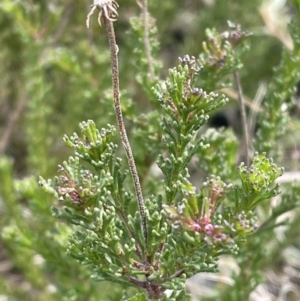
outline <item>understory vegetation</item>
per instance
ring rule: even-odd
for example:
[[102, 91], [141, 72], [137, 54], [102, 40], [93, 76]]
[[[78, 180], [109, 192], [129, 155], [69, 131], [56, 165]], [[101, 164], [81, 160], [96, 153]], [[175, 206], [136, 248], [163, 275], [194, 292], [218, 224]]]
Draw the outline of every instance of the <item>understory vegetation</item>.
[[0, 85], [0, 250], [0, 300], [38, 300], [42, 301], [101, 300], [145, 301], [150, 300], [209, 300], [232, 301], [261, 300], [300, 300], [299, 258], [300, 192], [300, 121], [300, 0], [252, 1], [225, 0], [181, 1], [122, 1], [100, 0], [93, 3], [87, 0], [25, 1], [2, 0], [0, 4], [0, 71], [2, 79]]

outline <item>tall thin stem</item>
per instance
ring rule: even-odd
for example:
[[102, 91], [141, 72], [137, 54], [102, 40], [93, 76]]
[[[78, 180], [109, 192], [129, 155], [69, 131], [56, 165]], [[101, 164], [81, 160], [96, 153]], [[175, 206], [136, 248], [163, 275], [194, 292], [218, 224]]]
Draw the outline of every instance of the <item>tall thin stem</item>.
[[243, 93], [242, 88], [240, 81], [239, 75], [237, 71], [234, 71], [233, 74], [238, 93], [238, 98], [240, 106], [242, 122], [243, 134], [244, 139], [245, 157], [246, 165], [249, 165], [249, 152], [250, 148], [249, 133], [247, 119], [246, 114], [245, 105], [243, 97]]
[[142, 192], [139, 178], [131, 147], [128, 139], [123, 119], [120, 100], [119, 79], [118, 56], [117, 58], [118, 47], [116, 41], [113, 23], [112, 21], [103, 16], [104, 23], [108, 37], [110, 52], [111, 60], [112, 80], [114, 103], [115, 111], [119, 130], [121, 137], [122, 142], [126, 153], [131, 174], [132, 174], [133, 181], [137, 198], [138, 205], [141, 218], [143, 235], [145, 242], [147, 248], [147, 222], [146, 218], [144, 200]]
[[148, 1], [146, 0], [142, 0], [141, 3], [142, 9], [143, 27], [144, 31], [143, 35], [145, 52], [148, 64], [148, 69], [150, 77], [153, 80], [155, 76], [153, 62], [151, 54], [151, 50], [149, 38], [149, 30], [148, 5]]

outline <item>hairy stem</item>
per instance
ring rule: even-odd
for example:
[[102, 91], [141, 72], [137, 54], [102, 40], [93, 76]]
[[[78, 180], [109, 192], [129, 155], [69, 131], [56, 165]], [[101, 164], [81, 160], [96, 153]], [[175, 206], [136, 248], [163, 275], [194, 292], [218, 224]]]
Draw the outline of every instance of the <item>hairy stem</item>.
[[243, 97], [242, 87], [240, 81], [239, 75], [237, 71], [236, 70], [233, 74], [235, 83], [237, 88], [238, 94], [238, 99], [240, 107], [241, 113], [242, 122], [243, 134], [244, 141], [245, 157], [246, 164], [248, 167], [249, 163], [249, 154], [250, 146], [249, 133], [247, 119], [246, 114], [245, 105]]
[[103, 16], [104, 23], [108, 37], [110, 52], [111, 59], [112, 79], [113, 92], [115, 112], [116, 114], [118, 126], [122, 141], [126, 154], [135, 189], [139, 210], [141, 217], [143, 235], [145, 242], [147, 248], [147, 224], [145, 210], [144, 200], [142, 192], [139, 178], [131, 147], [128, 139], [123, 119], [120, 100], [119, 81], [119, 75], [118, 60], [117, 56], [118, 48], [116, 41], [114, 29], [112, 21]]
[[153, 62], [151, 54], [151, 50], [149, 38], [149, 29], [148, 25], [149, 21], [148, 16], [148, 1], [146, 0], [142, 0], [141, 4], [142, 8], [143, 26], [144, 31], [143, 35], [145, 52], [148, 64], [148, 69], [150, 77], [153, 80], [155, 76]]

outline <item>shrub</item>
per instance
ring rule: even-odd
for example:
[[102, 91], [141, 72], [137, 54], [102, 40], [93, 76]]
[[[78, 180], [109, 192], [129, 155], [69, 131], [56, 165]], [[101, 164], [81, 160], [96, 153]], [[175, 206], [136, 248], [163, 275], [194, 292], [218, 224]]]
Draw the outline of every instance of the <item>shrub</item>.
[[[180, 56], [177, 66], [169, 70], [165, 80], [161, 79], [160, 71], [161, 65], [157, 57], [159, 46], [155, 22], [149, 14], [146, 1], [141, 2], [141, 16], [131, 18], [129, 34], [117, 44], [114, 30], [122, 16], [115, 1], [96, 1], [87, 17], [87, 25], [91, 28], [94, 17], [103, 28], [95, 27], [97, 31], [107, 34], [108, 50], [100, 54], [92, 40], [90, 49], [79, 41], [72, 40], [72, 48], [51, 48], [51, 44], [36, 43], [24, 56], [30, 63], [21, 75], [32, 78], [27, 83], [26, 93], [32, 96], [25, 121], [28, 144], [28, 165], [45, 177], [53, 173], [47, 170], [55, 165], [47, 157], [59, 132], [64, 129], [48, 127], [47, 122], [59, 120], [55, 113], [61, 114], [63, 123], [73, 120], [76, 113], [88, 120], [80, 123], [80, 133], [64, 137], [64, 142], [73, 150], [73, 154], [59, 166], [57, 174], [51, 181], [40, 177], [39, 184], [43, 189], [36, 187], [36, 177], [14, 179], [12, 175], [12, 161], [6, 157], [1, 158], [1, 182], [4, 207], [9, 217], [1, 234], [11, 260], [31, 286], [25, 297], [23, 288], [12, 290], [9, 281], [2, 286], [5, 295], [42, 300], [189, 300], [190, 296], [185, 290], [186, 279], [198, 273], [217, 273], [220, 256], [234, 256], [240, 270], [231, 273], [234, 285], [216, 290], [214, 300], [246, 300], [263, 280], [263, 273], [293, 241], [300, 214], [295, 214], [290, 222], [282, 217], [297, 208], [300, 191], [297, 184], [279, 185], [276, 181], [284, 172], [272, 160], [280, 160], [280, 149], [276, 147], [286, 134], [296, 86], [299, 76], [300, 51], [299, 28], [299, 2], [293, 1], [298, 14], [289, 27], [294, 48], [283, 50], [282, 61], [275, 71], [261, 105], [252, 102], [247, 110], [240, 76], [245, 68], [243, 60], [251, 50], [250, 43], [253, 36], [238, 25], [228, 21], [228, 30], [220, 33], [215, 29], [208, 29], [200, 54]], [[228, 87], [236, 87], [241, 119], [241, 130], [210, 128], [208, 121], [211, 116], [229, 103]], [[76, 83], [78, 91], [72, 94], [79, 104], [68, 103], [65, 108], [60, 101], [69, 91], [63, 91], [52, 105], [44, 102], [61, 84], [55, 74], [56, 67], [64, 78]], [[148, 99], [139, 104], [148, 108], [140, 108], [132, 101], [129, 78], [122, 79], [119, 68], [130, 68], [128, 62], [118, 62], [125, 55], [131, 56], [137, 73], [134, 96]], [[21, 10], [4, 1], [1, 10], [14, 13], [16, 24], [30, 25]], [[34, 56], [47, 51], [41, 70], [34, 65]], [[98, 111], [98, 101], [91, 102], [92, 96], [97, 93], [98, 83], [101, 88], [101, 117]], [[285, 239], [278, 239], [277, 230], [285, 225]], [[29, 38], [30, 30], [18, 28], [17, 33]], [[109, 89], [108, 58], [110, 57], [112, 93]], [[101, 65], [101, 76], [90, 77], [88, 72], [93, 73]], [[71, 1], [63, 12], [70, 15]], [[101, 118], [108, 124], [98, 129], [97, 124], [103, 124]], [[195, 167], [202, 172], [191, 175]], [[117, 123], [113, 125], [113, 107]], [[71, 52], [78, 46], [79, 52]], [[105, 47], [101, 39], [101, 49]], [[85, 62], [88, 55], [90, 63]]]

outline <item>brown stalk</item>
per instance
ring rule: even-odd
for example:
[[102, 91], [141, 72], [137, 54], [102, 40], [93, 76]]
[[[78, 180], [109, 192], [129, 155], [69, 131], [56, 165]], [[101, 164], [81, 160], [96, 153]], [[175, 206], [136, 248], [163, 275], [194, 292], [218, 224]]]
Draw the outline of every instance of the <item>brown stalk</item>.
[[151, 79], [153, 80], [155, 76], [153, 62], [151, 54], [151, 50], [149, 36], [149, 22], [148, 15], [149, 17], [148, 10], [148, 2], [147, 0], [143, 0], [141, 1], [142, 13], [143, 23], [144, 33], [143, 35], [145, 52], [148, 64], [149, 74]]
[[244, 100], [243, 98], [243, 94], [242, 87], [240, 81], [239, 75], [237, 71], [234, 71], [233, 74], [235, 82], [237, 89], [238, 95], [238, 99], [240, 106], [242, 122], [243, 134], [244, 141], [245, 157], [246, 165], [249, 166], [249, 157], [250, 143], [248, 126], [246, 113]]
[[113, 22], [103, 15], [103, 19], [107, 34], [109, 43], [110, 53], [111, 59], [112, 81], [113, 91], [114, 105], [118, 126], [119, 131], [121, 136], [122, 143], [126, 153], [130, 170], [132, 176], [136, 194], [142, 225], [143, 236], [145, 240], [145, 244], [147, 245], [147, 225], [145, 209], [144, 200], [142, 192], [139, 178], [131, 147], [128, 139], [125, 127], [122, 113], [120, 100], [119, 79], [118, 56], [117, 58], [118, 48], [116, 41], [114, 29]]

